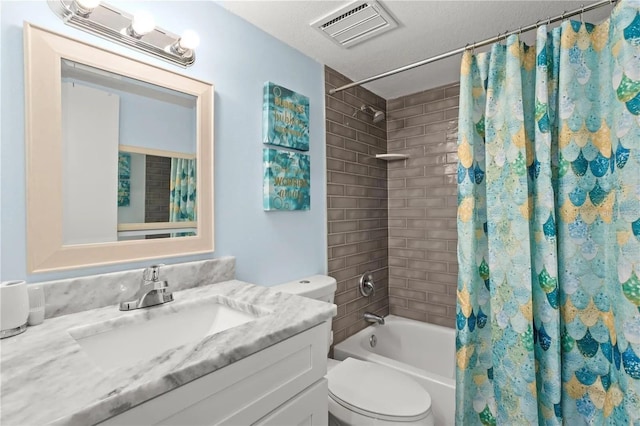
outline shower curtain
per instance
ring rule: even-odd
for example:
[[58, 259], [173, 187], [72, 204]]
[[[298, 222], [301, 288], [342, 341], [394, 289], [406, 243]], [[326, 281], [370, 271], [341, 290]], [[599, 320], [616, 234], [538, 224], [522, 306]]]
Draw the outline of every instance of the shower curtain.
[[459, 265], [456, 352], [457, 397], [456, 420], [458, 425], [592, 424], [623, 425], [640, 423], [640, 0], [621, 0], [608, 20], [598, 26], [571, 20], [548, 32], [544, 25], [538, 29], [535, 47], [525, 46], [515, 34], [485, 53], [466, 52], [462, 58], [458, 142], [458, 253]]
[[196, 159], [172, 158], [171, 163], [170, 198], [170, 222], [189, 221], [196, 221]]

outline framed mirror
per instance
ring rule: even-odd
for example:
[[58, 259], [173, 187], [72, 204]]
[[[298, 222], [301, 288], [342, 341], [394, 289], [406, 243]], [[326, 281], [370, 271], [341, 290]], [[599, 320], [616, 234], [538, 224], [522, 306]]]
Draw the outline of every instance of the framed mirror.
[[24, 23], [27, 185], [27, 269], [31, 273], [200, 253], [213, 251], [213, 85], [166, 70]]

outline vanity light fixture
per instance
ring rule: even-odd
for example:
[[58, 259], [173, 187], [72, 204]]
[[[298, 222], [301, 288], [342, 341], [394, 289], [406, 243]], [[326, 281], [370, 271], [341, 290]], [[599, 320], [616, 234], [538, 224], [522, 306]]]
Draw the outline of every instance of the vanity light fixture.
[[133, 15], [118, 9], [99, 0], [48, 0], [49, 5], [53, 12], [63, 20], [66, 24], [83, 30], [126, 46], [130, 47], [180, 66], [187, 67], [195, 63], [195, 50], [199, 43], [199, 36], [192, 30], [186, 30], [181, 37], [156, 26], [153, 18], [148, 12], [140, 12]]

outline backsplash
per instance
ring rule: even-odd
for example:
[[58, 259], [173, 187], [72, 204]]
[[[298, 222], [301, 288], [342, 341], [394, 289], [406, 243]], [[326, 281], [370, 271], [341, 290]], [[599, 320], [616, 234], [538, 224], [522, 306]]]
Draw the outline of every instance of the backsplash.
[[[352, 81], [330, 68], [325, 67], [326, 117], [328, 252], [328, 273], [337, 280], [338, 285], [335, 302], [338, 307], [338, 314], [333, 320], [334, 343], [338, 343], [368, 325], [363, 319], [363, 312], [369, 311], [382, 315], [388, 314], [387, 225], [387, 165], [382, 161], [374, 158], [375, 154], [386, 152], [387, 145], [385, 120], [373, 125], [371, 115], [361, 112], [354, 114], [364, 104], [385, 111], [387, 101], [360, 86], [330, 96], [327, 91]], [[375, 296], [363, 297], [358, 290], [358, 277], [366, 271], [373, 271], [376, 288]]]
[[[142, 281], [143, 268], [119, 272], [37, 283], [43, 286], [45, 297], [45, 319], [82, 311], [116, 304], [134, 295]], [[228, 256], [209, 260], [189, 262], [162, 266], [160, 270], [160, 279], [168, 281], [169, 288], [172, 292], [235, 279], [235, 257]]]
[[388, 152], [409, 154], [410, 158], [404, 161], [388, 162], [389, 225], [389, 285], [390, 313], [405, 317], [451, 327], [455, 325], [457, 277], [457, 235], [456, 226], [457, 204], [456, 188], [458, 99], [459, 87], [457, 83], [387, 101]]

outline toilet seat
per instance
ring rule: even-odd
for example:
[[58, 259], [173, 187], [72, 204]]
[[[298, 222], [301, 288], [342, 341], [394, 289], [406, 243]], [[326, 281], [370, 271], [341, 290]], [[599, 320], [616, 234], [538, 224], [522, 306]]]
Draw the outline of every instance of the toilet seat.
[[429, 415], [431, 410], [431, 399], [429, 394], [416, 382], [408, 376], [390, 368], [377, 364], [352, 358], [348, 358], [340, 364], [331, 369], [327, 375], [329, 386], [329, 397], [338, 404], [351, 411], [370, 418], [394, 422], [410, 422], [420, 420]]

